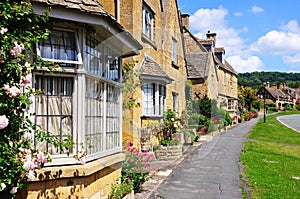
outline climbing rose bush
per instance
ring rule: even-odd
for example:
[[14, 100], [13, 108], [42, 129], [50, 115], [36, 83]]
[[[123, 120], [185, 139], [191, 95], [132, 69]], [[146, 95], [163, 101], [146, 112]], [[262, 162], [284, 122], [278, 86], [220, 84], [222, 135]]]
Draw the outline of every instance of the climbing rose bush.
[[[18, 191], [26, 186], [28, 181], [36, 179], [36, 171], [41, 168], [47, 163], [51, 161], [50, 155], [46, 152], [37, 150], [34, 144], [34, 140], [39, 141], [44, 140], [49, 142], [46, 136], [51, 137], [48, 132], [42, 132], [31, 120], [33, 114], [28, 112], [28, 108], [32, 103], [31, 99], [35, 93], [31, 87], [32, 73], [35, 69], [50, 64], [43, 61], [34, 51], [35, 47], [33, 45], [37, 43], [40, 39], [47, 39], [49, 32], [46, 27], [49, 25], [48, 20], [48, 14], [46, 13], [42, 16], [36, 15], [33, 10], [30, 0], [2, 0], [0, 3], [0, 198], [14, 198]], [[68, 140], [64, 143], [57, 143], [52, 137], [52, 140], [58, 148], [67, 150], [72, 148], [74, 143]], [[84, 153], [78, 157], [83, 165], [85, 162]]]

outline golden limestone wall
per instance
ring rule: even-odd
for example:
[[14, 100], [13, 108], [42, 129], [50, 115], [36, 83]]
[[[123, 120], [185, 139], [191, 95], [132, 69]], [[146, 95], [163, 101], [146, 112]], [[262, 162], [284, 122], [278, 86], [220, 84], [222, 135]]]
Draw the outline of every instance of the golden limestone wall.
[[84, 165], [54, 166], [56, 167], [46, 167], [38, 171], [37, 180], [29, 183], [27, 189], [21, 191], [17, 197], [17, 199], [62, 199], [71, 199], [75, 198], [86, 199], [98, 199], [107, 197], [111, 190], [111, 185], [115, 183], [121, 176], [120, 162], [124, 160], [124, 154], [118, 154], [109, 156], [100, 160], [91, 162]]
[[[171, 84], [167, 85], [166, 108], [172, 108], [172, 92], [178, 93], [179, 101], [179, 114], [185, 107], [185, 91], [186, 71], [184, 59], [183, 46], [182, 38], [181, 38], [178, 14], [175, 0], [165, 1], [161, 5], [160, 0], [146, 0], [144, 1], [154, 13], [154, 37], [152, 41], [143, 36], [142, 29], [142, 9], [143, 1], [131, 0], [121, 0], [120, 5], [121, 5], [120, 16], [120, 22], [143, 46], [143, 50], [140, 51], [140, 55], [135, 56], [131, 58], [124, 59], [122, 63], [135, 63], [135, 69], [139, 70], [146, 55], [150, 57], [174, 80]], [[133, 138], [134, 143], [137, 147], [139, 144], [139, 130], [143, 125], [141, 120], [142, 112], [142, 92], [141, 87], [138, 87], [134, 93], [133, 98], [138, 106], [131, 109], [123, 111], [123, 135], [126, 135], [124, 139]], [[177, 45], [178, 62], [176, 67], [172, 66], [172, 37], [177, 41], [178, 47]], [[153, 120], [144, 121], [144, 123], [152, 123]]]

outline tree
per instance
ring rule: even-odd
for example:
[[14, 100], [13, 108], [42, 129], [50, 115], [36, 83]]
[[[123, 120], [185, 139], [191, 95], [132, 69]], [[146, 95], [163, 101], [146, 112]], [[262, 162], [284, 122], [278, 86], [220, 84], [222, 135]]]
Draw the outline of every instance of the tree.
[[256, 90], [252, 89], [251, 87], [247, 87], [241, 86], [238, 90], [238, 95], [240, 102], [241, 103], [243, 107], [246, 107], [250, 112], [252, 108], [254, 102], [257, 101]]

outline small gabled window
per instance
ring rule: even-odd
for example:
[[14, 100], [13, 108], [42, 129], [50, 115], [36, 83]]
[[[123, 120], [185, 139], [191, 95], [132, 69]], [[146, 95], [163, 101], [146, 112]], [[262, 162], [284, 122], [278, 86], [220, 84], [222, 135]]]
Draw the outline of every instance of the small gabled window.
[[78, 39], [75, 33], [70, 31], [58, 30], [52, 30], [47, 40], [42, 40], [38, 43], [37, 48], [37, 52], [45, 61], [49, 61], [61, 63], [62, 66], [68, 66], [68, 64], [81, 64], [82, 62], [81, 56], [79, 50]]

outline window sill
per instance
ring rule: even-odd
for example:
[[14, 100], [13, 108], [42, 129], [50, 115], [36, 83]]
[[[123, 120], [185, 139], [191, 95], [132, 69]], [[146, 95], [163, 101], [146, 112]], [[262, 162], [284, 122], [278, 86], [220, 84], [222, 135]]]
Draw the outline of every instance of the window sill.
[[117, 164], [125, 160], [125, 154], [121, 153], [117, 153], [117, 154], [112, 155], [89, 162], [84, 165], [79, 164], [75, 165], [56, 166], [52, 167], [45, 167], [39, 170], [37, 170], [37, 177], [34, 181], [53, 180], [55, 179], [70, 178], [75, 176], [78, 177], [88, 176], [103, 169], [107, 167], [111, 167], [112, 165]]
[[142, 118], [140, 119], [149, 119], [153, 120], [162, 119], [163, 117], [164, 116], [156, 115], [158, 116], [154, 115], [148, 116], [149, 115], [144, 115], [140, 117]]
[[176, 64], [178, 63], [175, 63], [173, 60], [172, 63], [172, 67], [178, 70], [179, 68], [180, 67]]
[[152, 40], [147, 36], [143, 33], [142, 34], [141, 38], [143, 42], [150, 44], [156, 51], [157, 49], [157, 47], [153, 40]]

